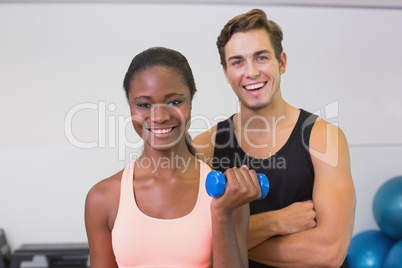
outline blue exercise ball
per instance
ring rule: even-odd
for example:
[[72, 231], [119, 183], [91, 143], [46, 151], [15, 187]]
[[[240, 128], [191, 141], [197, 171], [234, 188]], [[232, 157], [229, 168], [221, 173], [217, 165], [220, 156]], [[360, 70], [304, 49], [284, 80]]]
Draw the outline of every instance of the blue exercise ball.
[[396, 240], [402, 239], [402, 176], [398, 176], [391, 179], [385, 182], [378, 190], [374, 198], [373, 205], [373, 211], [374, 217], [378, 225], [383, 232], [387, 235]]
[[370, 231], [365, 231], [358, 234], [353, 237], [349, 246], [346, 260], [349, 267], [358, 268], [381, 268], [390, 249], [396, 241], [383, 234], [380, 230], [368, 230]]
[[402, 240], [399, 240], [399, 241], [395, 243], [389, 251], [386, 257], [385, 262], [383, 268], [401, 268], [402, 266]]

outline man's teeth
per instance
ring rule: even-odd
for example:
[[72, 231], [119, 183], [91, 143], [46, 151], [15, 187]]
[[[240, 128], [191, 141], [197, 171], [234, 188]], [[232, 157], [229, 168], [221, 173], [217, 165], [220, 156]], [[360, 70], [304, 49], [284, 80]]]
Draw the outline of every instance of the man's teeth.
[[169, 128], [167, 129], [150, 129], [151, 132], [158, 134], [163, 134], [168, 133], [174, 128]]
[[259, 84], [248, 85], [250, 86], [245, 86], [245, 89], [248, 90], [253, 90], [263, 87], [265, 83], [257, 83]]

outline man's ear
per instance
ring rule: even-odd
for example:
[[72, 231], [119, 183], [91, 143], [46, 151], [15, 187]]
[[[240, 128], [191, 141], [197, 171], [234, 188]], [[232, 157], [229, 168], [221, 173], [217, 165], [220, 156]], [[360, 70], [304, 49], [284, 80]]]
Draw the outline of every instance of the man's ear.
[[280, 66], [280, 70], [281, 74], [285, 73], [287, 64], [287, 57], [286, 53], [282, 51], [281, 56]]
[[224, 66], [222, 66], [223, 71], [225, 76], [228, 83], [230, 84], [230, 80], [229, 80], [227, 72]]

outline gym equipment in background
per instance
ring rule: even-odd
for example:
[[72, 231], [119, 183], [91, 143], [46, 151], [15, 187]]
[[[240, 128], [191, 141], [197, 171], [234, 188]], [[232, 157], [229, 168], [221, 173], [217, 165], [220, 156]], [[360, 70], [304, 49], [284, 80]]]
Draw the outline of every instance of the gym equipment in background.
[[26, 244], [17, 249], [12, 256], [9, 268], [31, 267], [35, 267], [35, 259], [37, 259], [43, 263], [40, 267], [63, 268], [69, 267], [70, 268], [84, 268], [88, 267], [89, 259], [89, 248], [87, 243], [80, 243], [76, 244], [70, 243], [65, 244]]
[[373, 211], [374, 217], [378, 225], [385, 234], [392, 238], [397, 240], [402, 239], [402, 176], [398, 176], [391, 179], [385, 182], [378, 190], [374, 198], [373, 205]]
[[358, 234], [353, 237], [350, 244], [347, 257], [347, 262], [349, 267], [358, 268], [364, 268], [368, 267], [373, 268], [382, 268], [383, 264], [388, 252], [391, 248], [395, 242], [395, 241], [384, 234], [380, 231], [376, 230], [368, 230], [370, 231], [365, 231]]
[[402, 267], [402, 240], [399, 240], [399, 241], [395, 243], [389, 251], [387, 255], [384, 263], [383, 268], [393, 268]]
[[379, 268], [402, 268], [402, 176], [398, 176], [390, 179], [383, 184], [377, 191], [374, 197], [372, 205], [372, 209], [376, 222], [381, 230], [364, 231], [354, 236], [351, 241], [346, 259], [349, 267], [368, 268], [378, 267]]
[[4, 230], [0, 228], [0, 268], [4, 268], [9, 266], [7, 266], [9, 263], [11, 255], [11, 251], [9, 246], [7, 242]]

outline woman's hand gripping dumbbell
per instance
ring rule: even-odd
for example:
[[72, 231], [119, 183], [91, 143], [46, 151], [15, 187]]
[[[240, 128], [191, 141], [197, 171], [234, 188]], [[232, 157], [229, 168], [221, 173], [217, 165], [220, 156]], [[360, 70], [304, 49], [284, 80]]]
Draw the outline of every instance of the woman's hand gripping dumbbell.
[[[222, 196], [225, 190], [227, 180], [222, 172], [218, 171], [212, 171], [207, 175], [206, 182], [206, 189], [209, 196], [214, 197], [218, 197]], [[263, 174], [258, 173], [257, 175], [259, 182], [261, 190], [261, 195], [260, 200], [266, 197], [268, 193], [269, 189], [269, 182], [267, 177]]]

